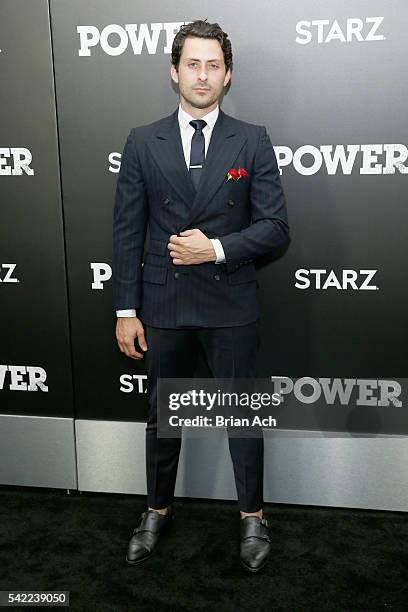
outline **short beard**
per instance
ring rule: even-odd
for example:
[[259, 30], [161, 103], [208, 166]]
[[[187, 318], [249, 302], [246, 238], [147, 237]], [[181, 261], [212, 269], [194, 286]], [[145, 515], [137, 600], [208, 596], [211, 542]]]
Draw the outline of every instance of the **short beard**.
[[190, 105], [196, 108], [200, 109], [204, 109], [210, 106], [215, 103], [218, 99], [217, 97], [212, 97], [208, 100], [200, 102], [200, 100], [192, 99], [188, 98], [182, 91], [181, 93]]

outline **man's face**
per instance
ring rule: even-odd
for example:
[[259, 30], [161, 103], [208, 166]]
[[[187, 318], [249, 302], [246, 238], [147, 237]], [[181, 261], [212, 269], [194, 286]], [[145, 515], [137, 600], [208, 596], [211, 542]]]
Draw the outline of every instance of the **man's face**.
[[209, 107], [217, 102], [224, 88], [228, 83], [231, 77], [231, 70], [226, 71], [223, 52], [218, 40], [193, 37], [186, 37], [184, 44], [178, 69], [171, 65], [171, 77], [179, 86], [180, 95], [188, 104], [195, 108], [204, 109]]

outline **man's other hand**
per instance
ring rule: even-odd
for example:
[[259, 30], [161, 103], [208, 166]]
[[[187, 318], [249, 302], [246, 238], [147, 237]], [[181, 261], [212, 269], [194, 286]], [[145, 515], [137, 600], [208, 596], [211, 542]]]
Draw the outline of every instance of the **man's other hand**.
[[142, 322], [136, 317], [118, 317], [116, 328], [116, 337], [120, 350], [127, 356], [137, 360], [143, 359], [143, 354], [136, 351], [134, 341], [137, 338], [140, 347], [144, 352], [148, 349], [146, 341]]
[[180, 232], [179, 236], [171, 235], [169, 240], [168, 247], [171, 256], [175, 265], [185, 265], [198, 264], [211, 261], [216, 261], [216, 254], [212, 243], [210, 239], [206, 237], [202, 231], [196, 228]]

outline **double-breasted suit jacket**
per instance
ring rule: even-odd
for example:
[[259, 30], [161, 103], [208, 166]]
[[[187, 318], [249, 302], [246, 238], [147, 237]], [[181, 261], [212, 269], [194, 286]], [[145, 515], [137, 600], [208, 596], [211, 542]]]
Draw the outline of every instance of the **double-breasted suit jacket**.
[[[220, 110], [213, 130], [197, 192], [189, 174], [184, 156], [178, 120], [178, 111], [151, 124], [131, 129], [124, 148], [116, 190], [113, 225], [113, 300], [115, 309], [135, 308], [141, 321], [154, 327], [177, 328], [185, 326], [216, 327], [244, 325], [259, 318], [255, 258], [276, 248], [288, 239], [289, 233], [286, 206], [275, 154], [265, 127], [238, 120]], [[220, 239], [227, 263], [208, 262], [195, 265], [174, 265], [167, 245], [171, 235], [198, 227], [207, 237]], [[249, 174], [237, 180], [227, 180], [228, 170], [242, 166]]]

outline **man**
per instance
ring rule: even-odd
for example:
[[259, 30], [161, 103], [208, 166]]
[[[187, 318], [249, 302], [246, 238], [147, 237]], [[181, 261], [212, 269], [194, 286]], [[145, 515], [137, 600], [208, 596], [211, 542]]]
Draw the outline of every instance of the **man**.
[[[118, 179], [114, 215], [113, 279], [114, 305], [118, 315], [116, 335], [120, 350], [130, 358], [141, 359], [146, 355], [149, 409], [146, 431], [146, 463], [148, 506], [130, 540], [126, 560], [131, 566], [143, 562], [153, 554], [162, 535], [171, 524], [174, 491], [181, 440], [157, 437], [157, 378], [188, 378], [194, 375], [197, 354], [201, 349], [215, 378], [255, 378], [258, 343], [258, 324], [257, 285], [254, 259], [278, 247], [288, 239], [287, 213], [274, 151], [265, 127], [242, 122], [227, 115], [219, 107], [219, 99], [231, 79], [232, 63], [231, 43], [219, 25], [199, 20], [182, 27], [175, 37], [172, 49], [171, 78], [179, 87], [180, 105], [172, 114], [149, 125], [132, 129], [125, 145]], [[263, 438], [229, 438], [241, 519], [241, 563], [249, 572], [257, 572], [266, 564], [270, 550], [267, 520], [262, 516], [263, 496]], [[150, 231], [143, 268], [142, 263], [147, 226]], [[140, 350], [135, 348], [136, 337]]]

